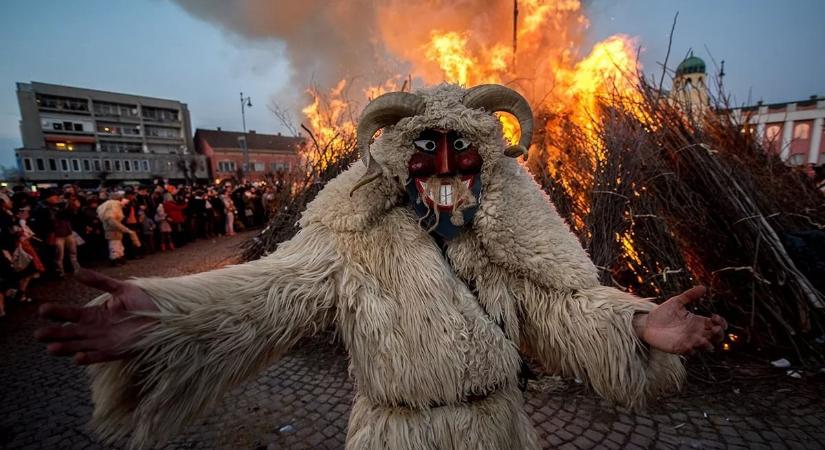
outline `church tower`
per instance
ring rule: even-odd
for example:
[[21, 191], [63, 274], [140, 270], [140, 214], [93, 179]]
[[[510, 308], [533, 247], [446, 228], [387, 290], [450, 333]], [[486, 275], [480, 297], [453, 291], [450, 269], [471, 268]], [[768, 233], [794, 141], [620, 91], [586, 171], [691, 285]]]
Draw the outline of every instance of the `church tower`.
[[677, 66], [670, 98], [686, 110], [695, 113], [699, 113], [705, 111], [709, 106], [709, 97], [706, 82], [706, 67], [705, 63], [702, 59], [695, 56], [692, 53]]

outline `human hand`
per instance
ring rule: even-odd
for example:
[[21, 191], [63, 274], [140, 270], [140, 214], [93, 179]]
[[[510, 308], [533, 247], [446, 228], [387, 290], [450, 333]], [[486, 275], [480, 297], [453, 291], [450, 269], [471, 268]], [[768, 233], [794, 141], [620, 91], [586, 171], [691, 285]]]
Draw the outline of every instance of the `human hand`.
[[74, 277], [84, 284], [110, 293], [111, 297], [100, 305], [87, 307], [54, 303], [48, 303], [41, 306], [38, 312], [42, 318], [68, 323], [58, 326], [52, 325], [39, 328], [35, 333], [35, 338], [39, 341], [48, 343], [47, 353], [58, 356], [71, 356], [78, 365], [85, 365], [122, 359], [128, 356], [123, 349], [139, 337], [144, 327], [153, 323], [156, 319], [132, 314], [137, 311], [159, 311], [154, 302], [142, 289], [133, 284], [113, 279], [95, 271], [81, 269]]
[[727, 323], [721, 316], [715, 314], [710, 318], [697, 315], [687, 310], [686, 306], [702, 297], [706, 292], [706, 288], [702, 286], [695, 286], [657, 306], [647, 314], [639, 314], [635, 317], [633, 322], [637, 335], [646, 343], [654, 348], [668, 353], [681, 354], [687, 354], [699, 350], [709, 351], [713, 350], [713, 342], [720, 342], [723, 338]]

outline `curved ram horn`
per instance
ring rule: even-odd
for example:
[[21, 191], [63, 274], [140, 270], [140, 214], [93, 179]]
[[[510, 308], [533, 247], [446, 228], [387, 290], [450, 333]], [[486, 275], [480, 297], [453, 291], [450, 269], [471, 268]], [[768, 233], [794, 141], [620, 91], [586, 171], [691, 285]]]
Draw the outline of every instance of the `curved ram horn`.
[[486, 84], [474, 87], [468, 90], [463, 99], [463, 104], [469, 108], [482, 108], [492, 113], [501, 111], [509, 113], [516, 117], [519, 122], [521, 132], [521, 136], [518, 144], [510, 146], [503, 151], [509, 157], [527, 156], [532, 139], [534, 125], [531, 107], [524, 97], [517, 92], [505, 86], [494, 84]]
[[369, 148], [375, 133], [382, 128], [396, 123], [403, 118], [420, 114], [424, 112], [425, 106], [424, 100], [417, 95], [405, 92], [393, 92], [384, 94], [373, 100], [365, 107], [358, 125], [356, 134], [357, 140], [357, 146], [364, 162], [368, 169], [364, 176], [357, 182], [351, 191], [350, 196], [356, 190], [380, 177], [382, 173], [382, 167], [371, 158]]

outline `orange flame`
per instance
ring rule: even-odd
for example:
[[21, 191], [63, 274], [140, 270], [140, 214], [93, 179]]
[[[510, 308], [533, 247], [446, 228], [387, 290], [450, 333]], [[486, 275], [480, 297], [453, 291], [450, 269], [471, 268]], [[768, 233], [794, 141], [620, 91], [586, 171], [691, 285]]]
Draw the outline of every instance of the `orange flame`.
[[[402, 3], [390, 2], [377, 8], [379, 38], [389, 54], [408, 64], [411, 77], [416, 84], [455, 83], [468, 87], [484, 83], [501, 83], [516, 89], [528, 99], [536, 114], [565, 118], [584, 131], [592, 149], [594, 162], [601, 157], [601, 145], [592, 124], [598, 113], [599, 98], [610, 95], [636, 96], [633, 87], [637, 80], [638, 63], [633, 39], [623, 35], [612, 36], [596, 44], [587, 56], [578, 58], [580, 43], [589, 24], [582, 11], [580, 0], [543, 1], [539, 0], [520, 0], [516, 52], [512, 44], [513, 10], [503, 2], [467, 1], [459, 11], [454, 5], [411, 0]], [[317, 91], [310, 92], [313, 102], [304, 110], [314, 134], [328, 140], [354, 130], [351, 118], [342, 113], [349, 110], [342, 94], [346, 83], [342, 82], [328, 93], [329, 103], [322, 106]], [[352, 100], [363, 101], [398, 88], [399, 75], [391, 81], [365, 89], [363, 97]], [[500, 115], [504, 137], [511, 142], [518, 141], [518, 121], [508, 115]], [[547, 121], [549, 136], [565, 133], [557, 121]], [[410, 17], [427, 17], [429, 29], [410, 25]]]

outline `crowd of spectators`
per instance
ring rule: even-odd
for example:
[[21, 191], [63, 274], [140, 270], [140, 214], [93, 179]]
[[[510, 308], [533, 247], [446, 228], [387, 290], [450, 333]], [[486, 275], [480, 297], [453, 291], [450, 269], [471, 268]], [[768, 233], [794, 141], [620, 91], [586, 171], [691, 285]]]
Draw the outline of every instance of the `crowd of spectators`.
[[0, 316], [5, 315], [5, 301], [31, 302], [28, 292], [29, 283], [37, 279], [61, 278], [85, 266], [103, 263], [122, 265], [130, 259], [138, 259], [150, 253], [172, 251], [196, 239], [214, 238], [220, 235], [232, 235], [237, 231], [263, 225], [275, 211], [275, 189], [272, 185], [244, 183], [236, 186], [228, 182], [217, 185], [174, 185], [157, 180], [152, 186], [135, 186], [82, 190], [73, 185], [32, 191], [22, 186], [0, 190]]

